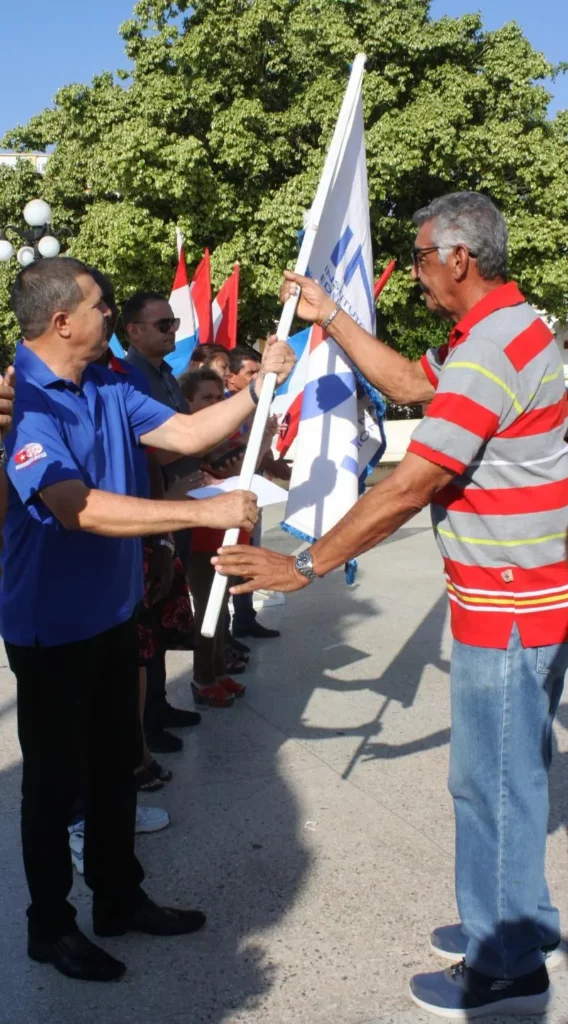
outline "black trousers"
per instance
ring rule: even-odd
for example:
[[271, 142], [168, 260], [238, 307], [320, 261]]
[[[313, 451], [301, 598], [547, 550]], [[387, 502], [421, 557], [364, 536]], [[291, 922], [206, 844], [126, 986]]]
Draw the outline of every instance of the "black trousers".
[[133, 772], [143, 757], [138, 698], [138, 642], [136, 624], [133, 620], [83, 641], [51, 647], [6, 645], [9, 664], [17, 679], [18, 729], [23, 758], [22, 804], [22, 838], [24, 865], [31, 897], [28, 913], [30, 935], [45, 941], [54, 941], [74, 928], [76, 910], [67, 902], [73, 881], [68, 832], [74, 803], [81, 794], [85, 799], [85, 880], [93, 891], [93, 900], [109, 912], [132, 909], [144, 899], [140, 886], [145, 874], [134, 853], [136, 794]]
[[145, 731], [158, 730], [162, 728], [162, 721], [161, 716], [167, 704], [166, 693], [166, 651], [158, 650], [151, 660], [146, 663], [146, 677], [147, 683], [146, 700], [144, 710], [144, 725]]
[[[166, 689], [166, 650], [159, 650], [146, 665], [146, 673], [147, 687], [144, 714], [144, 726], [146, 732], [162, 729], [162, 714], [167, 704]], [[176, 553], [182, 562], [187, 576], [190, 561], [191, 541], [191, 530], [176, 531], [175, 536]]]

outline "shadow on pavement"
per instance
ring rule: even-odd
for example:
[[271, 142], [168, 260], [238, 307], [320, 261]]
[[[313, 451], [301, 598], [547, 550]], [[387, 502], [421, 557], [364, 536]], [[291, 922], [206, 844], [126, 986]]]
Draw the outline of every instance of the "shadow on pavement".
[[[0, 856], [2, 929], [0, 947], [4, 976], [2, 998], [6, 1024], [182, 1024], [242, 1024], [250, 1013], [258, 1021], [268, 994], [294, 962], [294, 951], [283, 946], [276, 963], [271, 957], [282, 940], [278, 930], [287, 915], [297, 911], [315, 865], [303, 834], [300, 803], [302, 757], [308, 756], [300, 741], [335, 738], [340, 730], [309, 725], [306, 709], [315, 691], [371, 694], [382, 698], [378, 711], [366, 724], [342, 727], [339, 734], [360, 740], [343, 773], [346, 779], [360, 760], [394, 760], [447, 745], [450, 729], [439, 729], [400, 745], [379, 740], [387, 709], [396, 704], [398, 715], [414, 707], [426, 666], [447, 672], [450, 665], [441, 652], [447, 610], [447, 596], [441, 594], [378, 678], [341, 681], [328, 674], [362, 662], [371, 653], [349, 643], [353, 623], [373, 617], [379, 634], [381, 609], [354, 588], [345, 600], [336, 580], [323, 581], [307, 617], [307, 598], [300, 594], [293, 614], [298, 628], [305, 624], [306, 637], [295, 636], [291, 628], [293, 615], [284, 616], [282, 639], [254, 649], [250, 704], [204, 714], [200, 727], [184, 731], [185, 751], [165, 759], [175, 777], [161, 792], [143, 797], [143, 803], [162, 805], [171, 813], [172, 827], [162, 832], [138, 838], [137, 851], [147, 873], [145, 889], [161, 903], [202, 906], [209, 916], [206, 929], [194, 937], [165, 939], [131, 935], [101, 943], [130, 968], [121, 984], [107, 986], [85, 985], [62, 978], [53, 969], [32, 964], [25, 956], [25, 912], [27, 893], [19, 852], [19, 765], [2, 772], [3, 833]], [[555, 758], [551, 784], [551, 832], [568, 824], [568, 753]], [[190, 657], [179, 653], [170, 662], [170, 688], [174, 703], [189, 705]], [[90, 935], [90, 894], [78, 877], [73, 892], [81, 926]], [[290, 537], [274, 543], [271, 535], [268, 545], [290, 551]], [[559, 725], [568, 730], [568, 707], [560, 707]], [[299, 972], [297, 990], [299, 1001], [305, 997]]]

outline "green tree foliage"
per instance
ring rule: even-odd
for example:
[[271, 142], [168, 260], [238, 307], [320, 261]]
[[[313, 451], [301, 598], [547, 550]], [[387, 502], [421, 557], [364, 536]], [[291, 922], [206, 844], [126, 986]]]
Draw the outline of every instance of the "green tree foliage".
[[[444, 334], [421, 304], [408, 275], [413, 211], [438, 195], [463, 188], [491, 193], [507, 216], [511, 238], [511, 271], [533, 302], [552, 313], [565, 316], [568, 291], [568, 111], [547, 119], [548, 92], [538, 82], [556, 72], [512, 23], [495, 32], [484, 32], [478, 14], [431, 21], [428, 0], [192, 0], [140, 0], [121, 30], [132, 71], [100, 74], [90, 85], [68, 85], [56, 95], [55, 106], [10, 133], [4, 141], [17, 150], [55, 148], [43, 180], [22, 163], [17, 171], [0, 171], [0, 218], [14, 219], [27, 199], [40, 192], [53, 206], [56, 225], [68, 225], [74, 234], [71, 253], [104, 269], [114, 280], [121, 299], [139, 287], [170, 289], [175, 261], [175, 224], [184, 230], [189, 264], [195, 264], [207, 244], [213, 251], [214, 284], [219, 285], [237, 259], [241, 262], [240, 322], [243, 334], [261, 335], [278, 315], [277, 293], [282, 267], [293, 264], [303, 212], [312, 201], [353, 55], [362, 50], [369, 56], [364, 91], [372, 229], [377, 273], [394, 256], [399, 266], [381, 300], [381, 331], [411, 357]], [[0, 330], [13, 340], [15, 333], [6, 302], [6, 271], [0, 278]]]

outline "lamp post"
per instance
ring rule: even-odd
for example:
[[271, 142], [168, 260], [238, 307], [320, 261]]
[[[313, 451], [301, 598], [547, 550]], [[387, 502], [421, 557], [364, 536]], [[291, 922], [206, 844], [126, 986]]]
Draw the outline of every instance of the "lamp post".
[[7, 232], [15, 233], [24, 244], [17, 251], [16, 258], [23, 268], [35, 260], [45, 257], [56, 257], [60, 251], [60, 244], [59, 237], [64, 233], [70, 234], [69, 230], [65, 228], [58, 232], [53, 232], [51, 228], [51, 220], [52, 212], [48, 203], [41, 199], [35, 199], [27, 203], [23, 211], [23, 217], [29, 229], [21, 229], [13, 225], [7, 225], [5, 229], [0, 232], [0, 261], [7, 262], [12, 259], [15, 253], [14, 246], [7, 236]]

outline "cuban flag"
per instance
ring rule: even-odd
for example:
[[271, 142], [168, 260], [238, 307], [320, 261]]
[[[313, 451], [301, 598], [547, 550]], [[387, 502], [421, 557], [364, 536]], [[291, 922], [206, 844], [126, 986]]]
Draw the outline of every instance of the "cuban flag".
[[212, 333], [214, 342], [228, 349], [234, 349], [237, 345], [238, 296], [239, 292], [239, 262], [234, 265], [233, 272], [221, 287], [212, 304]]
[[[296, 450], [283, 528], [310, 543], [328, 532], [358, 500], [368, 474], [381, 457], [386, 445], [382, 423], [384, 407], [381, 397], [363, 378], [340, 348], [321, 328], [314, 326], [289, 384], [288, 395], [288, 416], [292, 421], [294, 408], [298, 414]], [[368, 331], [375, 333], [375, 303], [362, 102], [360, 94], [342, 151], [342, 157], [324, 206], [310, 260], [309, 272], [347, 313]], [[284, 436], [282, 445], [285, 450], [293, 438]]]
[[179, 228], [177, 233], [178, 245], [178, 264], [169, 301], [174, 315], [180, 319], [180, 326], [176, 334], [176, 343], [174, 351], [165, 358], [177, 377], [187, 369], [194, 349], [199, 342], [210, 341], [212, 332], [211, 317], [211, 285], [209, 252], [206, 248], [204, 256], [196, 269], [191, 285], [189, 282], [182, 237]]
[[210, 259], [209, 249], [206, 248], [202, 259], [195, 270], [190, 289], [191, 297], [193, 302], [198, 329], [199, 344], [211, 343], [213, 339], [212, 312], [212, 293]]
[[292, 372], [284, 384], [276, 390], [270, 412], [278, 416], [281, 427], [275, 446], [277, 451], [283, 456], [288, 454], [296, 438], [301, 414], [304, 385], [306, 380], [308, 359], [310, 347], [310, 327], [288, 338], [288, 343], [293, 350], [296, 357], [296, 362]]

